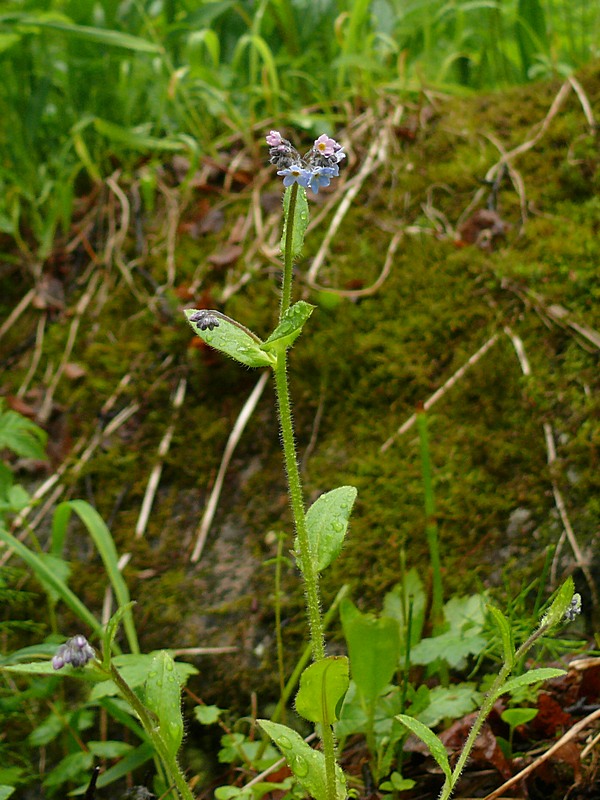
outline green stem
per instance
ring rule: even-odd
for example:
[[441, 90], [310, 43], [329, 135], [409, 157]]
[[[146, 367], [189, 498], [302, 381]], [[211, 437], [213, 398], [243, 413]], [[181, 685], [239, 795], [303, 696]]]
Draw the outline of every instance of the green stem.
[[[120, 674], [116, 667], [111, 663], [108, 673], [124, 698], [134, 710], [143, 726], [165, 768], [169, 779], [175, 786], [181, 798], [185, 800], [194, 800], [194, 797], [180, 769], [175, 757], [171, 755], [158, 730], [155, 722], [148, 710]], [[102, 665], [98, 664], [102, 671], [106, 671]]]
[[551, 626], [547, 624], [540, 627], [522, 644], [516, 652], [512, 663], [505, 662], [486, 696], [472, 728], [466, 740], [460, 756], [450, 777], [445, 780], [438, 800], [448, 800], [454, 789], [466, 764], [476, 740], [484, 723], [492, 709], [502, 687], [508, 678], [513, 668], [539, 638], [545, 634]]
[[291, 302], [292, 279], [293, 275], [293, 232], [295, 221], [295, 215], [298, 191], [298, 184], [294, 183], [291, 188], [286, 218], [284, 224], [285, 238], [284, 253], [284, 264], [279, 319], [280, 323], [284, 314], [290, 306]]
[[[278, 352], [274, 370], [281, 433], [290, 502], [298, 543], [298, 560], [303, 578], [313, 660], [317, 662], [325, 658], [324, 628], [320, 601], [319, 574], [311, 554], [305, 512], [302, 486], [298, 464], [292, 418], [287, 371], [287, 351], [283, 349]], [[296, 182], [291, 189], [285, 222], [284, 264], [279, 322], [291, 304], [293, 261], [293, 243], [298, 187]], [[331, 726], [324, 724], [319, 727], [325, 761], [326, 782], [328, 800], [337, 800], [335, 773], [336, 760], [334, 735]]]
[[291, 407], [287, 377], [287, 353], [281, 350], [278, 354], [274, 370], [281, 431], [291, 508], [298, 540], [298, 557], [304, 583], [311, 642], [314, 662], [325, 658], [325, 651], [320, 604], [318, 573], [310, 553], [310, 547], [306, 522], [301, 481], [298, 467], [292, 421]]
[[[280, 695], [280, 700], [283, 698], [285, 690], [285, 677], [284, 654], [281, 620], [281, 578], [283, 555], [283, 534], [279, 534], [278, 539], [275, 578], [275, 617], [276, 633], [277, 655], [279, 677]], [[284, 714], [283, 720], [285, 723], [285, 706], [283, 706]]]
[[426, 520], [425, 527], [429, 550], [432, 573], [432, 606], [431, 610], [432, 628], [434, 635], [439, 632], [443, 623], [443, 591], [438, 529], [436, 517], [435, 501], [426, 414], [423, 409], [419, 407], [416, 414], [418, 433], [419, 434]]

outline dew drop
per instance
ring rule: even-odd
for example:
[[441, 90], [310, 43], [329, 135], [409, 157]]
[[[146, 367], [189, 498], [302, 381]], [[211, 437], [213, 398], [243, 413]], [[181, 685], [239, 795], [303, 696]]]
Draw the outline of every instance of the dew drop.
[[292, 746], [292, 744], [288, 737], [281, 735], [283, 736], [279, 736], [276, 740], [276, 744], [280, 747], [284, 749], [290, 749]]
[[294, 772], [298, 777], [303, 777], [307, 775], [309, 770], [308, 764], [304, 758], [300, 756], [298, 756], [293, 760], [291, 765]]
[[338, 520], [333, 520], [332, 525], [333, 529], [337, 532], [341, 532], [344, 530], [344, 526], [342, 522]]

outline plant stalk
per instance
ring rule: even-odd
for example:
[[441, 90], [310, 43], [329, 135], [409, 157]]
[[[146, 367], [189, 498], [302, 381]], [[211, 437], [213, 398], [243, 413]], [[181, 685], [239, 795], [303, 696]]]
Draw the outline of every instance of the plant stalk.
[[111, 663], [108, 671], [98, 662], [99, 669], [106, 672], [116, 685], [124, 698], [134, 710], [139, 718], [145, 731], [148, 735], [167, 773], [169, 780], [174, 784], [182, 800], [194, 800], [194, 796], [189, 787], [175, 757], [171, 755], [160, 734], [153, 719], [148, 710], [120, 674], [116, 667]]
[[517, 650], [512, 664], [505, 662], [485, 698], [463, 747], [461, 754], [451, 775], [450, 779], [446, 778], [438, 800], [448, 800], [456, 785], [465, 766], [478, 735], [497, 698], [502, 687], [508, 678], [513, 668], [539, 638], [545, 634], [552, 625], [543, 625], [535, 631]]
[[[311, 554], [305, 512], [302, 486], [299, 469], [293, 427], [287, 371], [287, 351], [283, 348], [277, 355], [277, 361], [273, 367], [285, 464], [290, 502], [298, 544], [298, 559], [303, 578], [313, 660], [317, 662], [325, 658], [324, 628], [320, 602], [319, 575]], [[285, 223], [284, 263], [279, 322], [290, 306], [293, 271], [293, 240], [298, 190], [298, 183], [292, 185]], [[325, 724], [319, 727], [325, 761], [327, 792], [329, 800], [337, 800], [335, 774], [336, 760], [334, 734], [331, 726]]]

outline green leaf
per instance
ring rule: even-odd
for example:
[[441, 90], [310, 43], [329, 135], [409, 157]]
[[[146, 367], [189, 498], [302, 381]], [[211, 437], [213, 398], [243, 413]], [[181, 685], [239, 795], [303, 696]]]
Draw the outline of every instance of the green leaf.
[[87, 529], [104, 564], [106, 572], [114, 591], [119, 607], [124, 607], [123, 623], [130, 650], [134, 653], [139, 653], [139, 646], [131, 608], [131, 601], [127, 585], [118, 566], [118, 554], [111, 533], [97, 511], [88, 502], [81, 500], [74, 500], [58, 506], [56, 513], [62, 513], [62, 507], [66, 505], [77, 513]]
[[[317, 570], [321, 572], [335, 560], [341, 551], [353, 505], [357, 495], [357, 488], [350, 486], [343, 486], [322, 495], [315, 501], [306, 514], [306, 523], [312, 557], [316, 564]], [[298, 551], [297, 537], [294, 545]]]
[[280, 323], [269, 337], [261, 346], [262, 350], [269, 353], [277, 353], [289, 348], [300, 334], [305, 323], [311, 315], [315, 307], [304, 301], [298, 301], [286, 310]]
[[54, 669], [50, 660], [25, 663], [4, 666], [0, 666], [0, 672], [4, 671], [14, 673], [34, 675], [50, 675], [58, 677], [71, 677], [98, 682], [100, 686], [104, 681], [103, 677], [92, 664], [81, 667], [74, 667], [70, 664], [66, 664], [59, 670]]
[[114, 639], [118, 631], [119, 626], [126, 613], [130, 611], [136, 602], [132, 601], [124, 606], [119, 607], [106, 625], [102, 640], [102, 647], [104, 667], [108, 668], [110, 663], [111, 651]]
[[460, 667], [467, 656], [479, 654], [487, 644], [487, 638], [476, 630], [459, 631], [451, 630], [438, 636], [426, 638], [413, 647], [411, 654], [411, 664], [427, 665], [434, 663], [441, 658], [452, 668]]
[[406, 715], [396, 715], [396, 719], [406, 726], [409, 730], [425, 743], [447, 779], [450, 780], [451, 776], [451, 769], [445, 747], [440, 740], [427, 726], [415, 719]]
[[402, 778], [401, 774], [395, 771], [390, 776], [389, 780], [382, 783], [378, 786], [380, 791], [405, 791], [413, 788], [416, 784], [415, 780]]
[[[293, 230], [292, 247], [292, 258], [296, 258], [301, 252], [307, 227], [309, 222], [309, 210], [306, 192], [303, 188], [298, 186], [297, 191]], [[289, 206], [291, 194], [294, 188], [293, 186], [285, 189], [283, 205], [284, 209], [284, 223], [281, 241], [281, 252], [285, 254], [286, 241], [288, 226]]]
[[0, 800], [7, 800], [15, 791], [16, 787], [8, 786], [4, 785], [0, 785]]
[[132, 750], [132, 745], [122, 741], [110, 740], [105, 741], [87, 741], [86, 743], [91, 753], [97, 757], [111, 759], [121, 758]]
[[565, 670], [550, 668], [538, 668], [508, 680], [496, 693], [496, 698], [504, 694], [512, 692], [515, 689], [524, 686], [562, 676], [566, 674]]
[[511, 669], [514, 663], [514, 654], [515, 654], [513, 637], [509, 621], [501, 611], [493, 605], [489, 605], [488, 610], [492, 616], [500, 634], [503, 648], [503, 660]]
[[339, 717], [338, 710], [348, 689], [349, 683], [349, 663], [347, 658], [343, 656], [330, 656], [311, 665], [304, 670], [300, 679], [300, 687], [295, 700], [296, 711], [306, 719], [312, 722], [331, 726]]
[[100, 637], [102, 634], [102, 625], [72, 591], [68, 587], [50, 568], [45, 560], [32, 551], [9, 532], [0, 527], [0, 541], [3, 541], [22, 558], [33, 571], [42, 584], [56, 591], [64, 603], [86, 624]]
[[402, 582], [398, 584], [385, 595], [382, 616], [397, 620], [403, 643], [407, 640], [408, 633], [407, 628], [410, 616], [411, 627], [410, 632], [410, 647], [414, 646], [420, 641], [425, 621], [427, 604], [427, 596], [424, 590], [422, 582], [416, 570], [412, 568], [405, 575]]
[[41, 16], [37, 17], [23, 14], [15, 17], [14, 21], [16, 25], [54, 30], [81, 40], [86, 40], [107, 46], [119, 47], [135, 52], [142, 52], [154, 54], [160, 54], [162, 50], [161, 46], [136, 36], [116, 30], [84, 26], [52, 19]]
[[156, 714], [159, 722], [159, 731], [164, 742], [173, 758], [177, 753], [183, 739], [183, 718], [181, 710], [181, 690], [173, 659], [166, 651], [160, 651], [153, 659], [149, 673], [144, 685], [145, 701], [147, 707]]
[[190, 144], [187, 139], [170, 137], [159, 138], [145, 133], [143, 129], [126, 127], [98, 118], [93, 118], [93, 127], [102, 135], [131, 149], [144, 152], [148, 151], [167, 152], [182, 152], [190, 149]]
[[388, 684], [397, 668], [400, 655], [400, 641], [398, 625], [395, 620], [385, 617], [378, 619], [369, 614], [362, 614], [350, 600], [344, 599], [340, 606], [340, 614], [344, 633], [348, 646], [352, 675], [359, 691], [367, 703], [372, 705]]
[[537, 716], [539, 709], [535, 708], [511, 708], [505, 710], [501, 715], [501, 719], [512, 729], [529, 722]]
[[45, 447], [48, 435], [37, 425], [22, 415], [12, 410], [3, 411], [4, 400], [0, 400], [0, 450], [8, 449], [20, 457], [41, 460], [46, 460]]
[[212, 329], [201, 330], [197, 322], [190, 322], [190, 317], [198, 312], [194, 309], [186, 309], [184, 312], [194, 331], [201, 339], [215, 349], [229, 356], [240, 363], [252, 367], [274, 366], [276, 360], [275, 356], [265, 352], [261, 349], [262, 342], [254, 334], [244, 327], [226, 317], [218, 312], [207, 312], [216, 317], [219, 324]]
[[482, 696], [473, 683], [466, 682], [452, 685], [448, 687], [438, 686], [431, 689], [429, 695], [429, 706], [417, 714], [418, 719], [430, 728], [434, 727], [446, 718], [453, 719], [458, 719], [471, 712], [479, 706], [482, 700]]
[[194, 714], [199, 723], [203, 725], [208, 725], [216, 723], [224, 710], [215, 705], [208, 705], [206, 706], [198, 705], [194, 707]]
[[[133, 771], [147, 762], [154, 756], [154, 749], [150, 743], [145, 742], [133, 750], [131, 750], [115, 765], [100, 774], [96, 786], [100, 789], [132, 773]], [[89, 784], [89, 779], [69, 794], [80, 795], [85, 794]]]
[[80, 751], [71, 754], [62, 759], [57, 766], [53, 768], [43, 783], [43, 787], [49, 787], [58, 786], [69, 781], [76, 780], [80, 780], [84, 777], [84, 773], [88, 772], [93, 767], [93, 755], [89, 752]]
[[552, 628], [563, 622], [565, 613], [570, 606], [574, 593], [574, 585], [573, 578], [569, 576], [559, 589], [556, 594], [555, 598], [547, 611], [541, 621], [540, 626]]
[[[285, 758], [288, 765], [299, 782], [302, 786], [314, 800], [328, 800], [325, 766], [325, 759], [323, 753], [312, 749], [297, 732], [284, 725], [266, 720], [258, 720], [258, 723], [279, 749]], [[336, 764], [336, 792], [338, 800], [343, 800], [346, 796], [346, 782], [342, 771]]]
[[[149, 654], [124, 654], [113, 657], [112, 662], [128, 685], [134, 689], [143, 685], [152, 666], [156, 653]], [[97, 701], [103, 698], [118, 695], [119, 690], [112, 680], [104, 680], [95, 686], [90, 694], [90, 701]], [[193, 665], [182, 662], [174, 662], [174, 668], [179, 684], [184, 686], [189, 676], [199, 673]]]

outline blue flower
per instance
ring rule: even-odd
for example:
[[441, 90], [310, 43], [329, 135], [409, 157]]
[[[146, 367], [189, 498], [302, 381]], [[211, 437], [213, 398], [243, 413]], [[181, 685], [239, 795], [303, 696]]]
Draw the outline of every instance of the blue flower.
[[336, 163], [335, 167], [314, 167], [311, 173], [310, 180], [310, 187], [313, 193], [317, 194], [320, 188], [329, 186], [332, 177], [336, 177], [339, 172], [339, 168]]
[[296, 182], [304, 188], [307, 188], [312, 178], [312, 172], [299, 165], [295, 164], [285, 169], [278, 170], [277, 175], [284, 176], [283, 183], [285, 187], [289, 187]]

